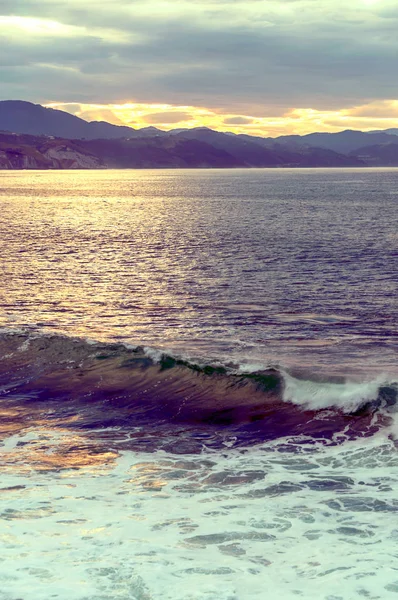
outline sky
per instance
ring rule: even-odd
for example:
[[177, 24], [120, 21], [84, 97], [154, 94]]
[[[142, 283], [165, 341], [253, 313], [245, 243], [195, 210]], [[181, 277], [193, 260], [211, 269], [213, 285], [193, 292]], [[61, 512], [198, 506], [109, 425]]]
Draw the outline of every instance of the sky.
[[103, 120], [136, 128], [154, 126], [167, 130], [172, 128], [206, 126], [222, 131], [267, 136], [318, 131], [338, 131], [350, 128], [368, 130], [398, 127], [398, 0], [44, 0], [0, 0], [0, 99], [20, 99], [55, 107], [89, 120]]

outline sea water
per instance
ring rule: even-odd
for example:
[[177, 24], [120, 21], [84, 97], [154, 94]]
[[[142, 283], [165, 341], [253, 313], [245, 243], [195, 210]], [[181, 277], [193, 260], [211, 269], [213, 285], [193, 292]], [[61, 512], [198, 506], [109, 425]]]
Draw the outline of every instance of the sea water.
[[393, 169], [32, 172], [3, 172], [0, 176], [1, 325], [0, 336], [1, 527], [0, 600], [150, 600], [243, 600], [252, 598], [349, 600], [359, 598], [386, 599], [398, 596], [397, 397], [397, 292], [398, 272], [397, 197], [398, 171]]

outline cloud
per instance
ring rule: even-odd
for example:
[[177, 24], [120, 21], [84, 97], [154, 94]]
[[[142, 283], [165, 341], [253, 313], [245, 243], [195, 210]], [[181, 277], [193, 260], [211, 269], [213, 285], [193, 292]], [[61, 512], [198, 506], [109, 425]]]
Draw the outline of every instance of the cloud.
[[[227, 119], [261, 119], [269, 116], [268, 123], [280, 123], [279, 117], [291, 122], [310, 117], [308, 112], [299, 116], [292, 109], [326, 111], [356, 110], [356, 106], [369, 111], [377, 118], [385, 108], [388, 119], [392, 108], [379, 103], [398, 97], [398, 81], [395, 76], [398, 47], [398, 11], [395, 0], [383, 0], [378, 2], [331, 0], [196, 0], [115, 0], [111, 3], [75, 0], [2, 0], [0, 26], [4, 49], [0, 54], [1, 97], [26, 99], [38, 102], [73, 102], [89, 104], [122, 104], [127, 102], [181, 106], [205, 107]], [[256, 127], [256, 122], [239, 123], [235, 120], [224, 125]]]
[[145, 115], [144, 119], [147, 123], [156, 124], [173, 124], [191, 120], [193, 118], [190, 114], [183, 112], [172, 112], [162, 112], [152, 113]]
[[87, 121], [105, 121], [112, 124], [117, 125], [125, 125], [126, 123], [119, 119], [112, 110], [103, 108], [99, 111], [94, 108], [90, 110], [81, 110], [74, 114]]
[[[202, 107], [162, 105], [158, 104], [137, 104], [131, 103], [123, 104], [105, 105], [62, 103], [51, 103], [52, 107], [67, 111], [87, 120], [105, 120], [117, 124], [123, 124], [140, 128], [148, 126], [148, 123], [159, 125], [165, 130], [175, 129], [175, 123], [168, 123], [157, 120], [164, 118], [164, 114], [177, 115], [176, 122], [181, 127], [209, 127], [216, 130], [275, 137], [279, 135], [295, 133], [302, 134], [318, 131], [340, 131], [344, 129], [360, 129], [364, 130], [381, 129], [396, 127], [397, 123], [396, 117], [386, 117], [358, 116], [350, 112], [360, 112], [360, 107], [349, 109], [322, 111], [311, 109], [294, 109], [287, 112], [283, 115], [271, 115], [259, 118], [248, 116], [225, 114]], [[185, 121], [177, 120], [185, 116], [189, 118]], [[160, 116], [151, 120], [154, 114]], [[389, 103], [394, 106], [394, 100]], [[242, 124], [243, 119], [248, 122]]]
[[360, 117], [376, 119], [387, 119], [396, 118], [398, 121], [398, 100], [383, 100], [385, 101], [373, 102], [365, 105], [352, 108], [348, 111], [348, 114], [353, 117]]
[[132, 43], [140, 38], [139, 34], [133, 35], [129, 35], [121, 31], [103, 28], [93, 28], [86, 26], [66, 24], [55, 20], [32, 17], [18, 16], [11, 15], [6, 16], [0, 16], [0, 30], [5, 39], [18, 37], [23, 39], [24, 45], [29, 41], [34, 44], [38, 38], [50, 38], [58, 40], [64, 38], [98, 38], [104, 41], [108, 41], [116, 43]]
[[246, 117], [242, 117], [238, 116], [236, 117], [228, 117], [223, 120], [223, 123], [227, 125], [246, 125], [252, 123], [253, 123], [253, 119]]

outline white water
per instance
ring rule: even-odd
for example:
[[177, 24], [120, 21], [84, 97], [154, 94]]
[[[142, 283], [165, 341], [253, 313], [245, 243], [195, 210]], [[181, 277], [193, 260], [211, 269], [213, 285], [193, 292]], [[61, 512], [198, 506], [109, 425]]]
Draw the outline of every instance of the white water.
[[[82, 442], [82, 437], [43, 431], [8, 439], [2, 449], [0, 576], [0, 600], [253, 600], [258, 598], [321, 600], [385, 599], [398, 597], [398, 556], [398, 457], [392, 442], [382, 433], [370, 439], [329, 446], [296, 443], [288, 440], [242, 451], [227, 448], [225, 453], [178, 457], [164, 453], [151, 454], [123, 453], [93, 454], [89, 448], [74, 461], [69, 444]], [[77, 468], [57, 469], [64, 459]]]
[[347, 413], [352, 412], [359, 408], [365, 403], [377, 400], [381, 385], [390, 385], [390, 382], [382, 377], [369, 381], [358, 382], [352, 381], [347, 381], [343, 383], [319, 382], [297, 379], [284, 372], [283, 375], [285, 383], [284, 392], [283, 396], [284, 400], [313, 410], [317, 410], [334, 407], [338, 408]]

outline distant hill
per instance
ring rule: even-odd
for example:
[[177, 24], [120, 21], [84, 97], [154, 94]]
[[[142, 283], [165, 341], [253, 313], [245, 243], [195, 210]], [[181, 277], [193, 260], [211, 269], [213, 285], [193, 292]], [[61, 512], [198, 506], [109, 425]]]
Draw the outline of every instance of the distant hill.
[[398, 166], [398, 139], [395, 143], [379, 144], [363, 147], [351, 154], [353, 156], [358, 159], [364, 161], [369, 166], [379, 167], [382, 166]]
[[22, 101], [0, 101], [0, 141], [0, 168], [158, 168], [215, 167], [219, 168], [252, 167], [342, 167], [398, 165], [398, 129], [378, 132], [365, 132], [348, 130], [336, 133], [314, 133], [302, 136], [294, 135], [272, 138], [220, 132], [204, 127], [189, 129], [177, 129], [166, 132], [151, 126], [140, 129], [114, 125], [106, 122], [89, 122], [65, 112]]
[[246, 140], [242, 140], [237, 136], [230, 135], [212, 130], [208, 128], [194, 128], [194, 129], [182, 131], [178, 133], [171, 132], [175, 139], [183, 139], [198, 140], [205, 143], [210, 144], [214, 147], [227, 152], [233, 156], [244, 166], [246, 165], [254, 167], [271, 167], [278, 166], [286, 161], [280, 158], [278, 154], [261, 146], [250, 139]]
[[109, 168], [233, 168], [246, 166], [227, 152], [195, 139], [181, 139], [168, 137], [139, 138], [116, 140], [105, 140], [75, 141], [82, 152], [88, 152], [97, 156], [103, 165]]
[[255, 149], [250, 147], [245, 155], [247, 143], [238, 141], [232, 145], [231, 151], [227, 150], [226, 134], [217, 134], [218, 145], [209, 142], [179, 135], [114, 139], [82, 140], [71, 140], [46, 136], [33, 136], [20, 134], [0, 133], [0, 169], [106, 168], [205, 168], [268, 167], [365, 166], [358, 157], [341, 155], [325, 149], [305, 148], [295, 151], [281, 144], [270, 150], [259, 146]]
[[364, 166], [359, 159], [353, 161], [354, 157], [348, 157], [328, 149], [317, 147], [313, 147], [303, 144], [291, 144], [284, 142], [283, 138], [262, 138], [246, 135], [242, 136], [217, 132], [207, 128], [197, 128], [189, 130], [182, 131], [177, 134], [170, 132], [177, 138], [198, 139], [215, 147], [226, 151], [231, 154], [245, 166], [256, 167], [277, 167], [281, 166], [298, 167], [345, 166]]
[[113, 168], [229, 168], [245, 166], [227, 152], [196, 140], [171, 140], [160, 138], [145, 138], [113, 140], [71, 140], [59, 138], [13, 134], [0, 132], [0, 169], [78, 169]]
[[[94, 139], [105, 138], [109, 139], [136, 136], [136, 129], [124, 126], [118, 126], [102, 121], [88, 122], [66, 112], [23, 101], [11, 101], [0, 101], [0, 130], [23, 134], [52, 136], [73, 139]], [[149, 132], [144, 130], [141, 135], [155, 135], [152, 127]]]
[[385, 132], [379, 132], [369, 133], [351, 130], [348, 130], [336, 133], [313, 133], [302, 136], [282, 136], [277, 140], [289, 144], [306, 145], [325, 148], [337, 152], [345, 154], [355, 151], [362, 147], [369, 145], [386, 143], [396, 141], [392, 136]]
[[398, 128], [391, 128], [389, 129], [383, 130], [379, 130], [368, 132], [371, 133], [386, 133], [392, 135], [398, 136]]

